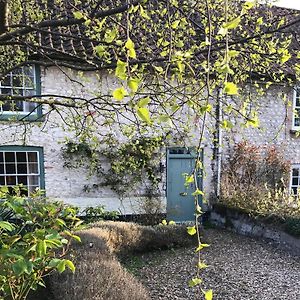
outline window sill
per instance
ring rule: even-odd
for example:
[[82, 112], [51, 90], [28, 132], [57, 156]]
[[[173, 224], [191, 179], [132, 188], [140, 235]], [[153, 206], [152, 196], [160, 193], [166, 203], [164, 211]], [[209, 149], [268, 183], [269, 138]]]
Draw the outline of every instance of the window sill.
[[2, 113], [4, 114], [0, 114], [0, 121], [11, 122], [21, 122], [25, 121], [36, 122], [44, 122], [45, 118], [40, 114], [29, 114], [31, 115], [25, 114], [8, 114]]

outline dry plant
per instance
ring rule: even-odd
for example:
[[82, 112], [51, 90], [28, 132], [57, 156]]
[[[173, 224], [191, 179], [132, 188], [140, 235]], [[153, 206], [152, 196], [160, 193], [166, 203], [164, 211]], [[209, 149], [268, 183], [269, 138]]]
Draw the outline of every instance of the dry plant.
[[300, 217], [300, 205], [299, 198], [291, 195], [287, 187], [288, 177], [290, 170], [290, 162], [284, 159], [280, 151], [273, 146], [266, 148], [256, 146], [244, 141], [236, 145], [224, 165], [224, 169], [222, 177], [222, 191], [221, 202], [226, 205], [240, 209], [250, 213], [266, 216], [270, 216], [275, 215], [283, 218], [292, 217]]

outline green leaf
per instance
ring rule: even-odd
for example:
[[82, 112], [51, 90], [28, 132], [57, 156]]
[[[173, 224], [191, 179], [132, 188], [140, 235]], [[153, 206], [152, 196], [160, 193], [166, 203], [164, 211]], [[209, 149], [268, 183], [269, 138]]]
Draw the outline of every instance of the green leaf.
[[246, 10], [247, 10], [251, 9], [255, 4], [255, 1], [247, 1], [243, 4], [243, 8]]
[[5, 221], [0, 221], [0, 229], [4, 229], [3, 230], [11, 232], [12, 231], [15, 229], [15, 226], [9, 222]]
[[137, 114], [140, 118], [140, 119], [144, 121], [149, 125], [151, 124], [150, 114], [148, 108], [144, 107], [139, 107], [137, 110]]
[[125, 89], [124, 87], [120, 87], [122, 88], [118, 88], [113, 91], [113, 96], [116, 100], [120, 101], [123, 100], [126, 95], [128, 95], [128, 93]]
[[73, 12], [73, 14], [76, 19], [80, 19], [84, 18], [83, 14], [79, 11], [75, 11], [77, 12]]
[[128, 81], [128, 86], [132, 91], [133, 93], [137, 92], [140, 80], [137, 78], [130, 78]]
[[172, 28], [175, 29], [177, 28], [180, 22], [180, 20], [175, 20], [171, 25]]
[[38, 242], [36, 248], [36, 250], [39, 257], [40, 255], [40, 257], [45, 255], [47, 250], [47, 246], [45, 240], [41, 240], [39, 241]]
[[162, 73], [164, 72], [163, 68], [159, 66], [157, 67], [158, 66], [153, 66], [153, 67], [157, 72]]
[[137, 106], [141, 108], [142, 107], [144, 107], [148, 105], [150, 101], [150, 98], [149, 97], [145, 97], [145, 98], [140, 99], [138, 103], [137, 102]]
[[211, 290], [207, 290], [209, 291], [204, 292], [205, 300], [212, 300], [213, 298], [213, 291]]
[[185, 184], [189, 184], [194, 182], [194, 175], [192, 174], [193, 175], [186, 176], [185, 179]]
[[170, 220], [168, 224], [169, 225], [176, 225], [175, 221], [171, 220]]
[[204, 192], [201, 190], [197, 188], [192, 194], [192, 196], [203, 195], [204, 195]]
[[95, 53], [100, 57], [103, 57], [106, 51], [105, 49], [106, 49], [104, 46], [100, 45], [96, 46], [94, 48]]
[[204, 248], [209, 247], [209, 245], [208, 244], [204, 244], [200, 243], [200, 246], [199, 244], [195, 251], [196, 252], [198, 252]]
[[64, 272], [66, 267], [66, 263], [65, 260], [61, 260], [57, 265], [56, 268], [60, 274], [61, 273]]
[[75, 271], [75, 267], [72, 261], [66, 259], [65, 261], [65, 265], [74, 273]]
[[236, 85], [232, 82], [227, 82], [226, 81], [224, 90], [226, 94], [231, 95], [237, 95], [238, 93], [238, 89]]
[[26, 269], [27, 269], [27, 265], [24, 259], [19, 259], [21, 260], [17, 260], [12, 266], [13, 272], [18, 276], [23, 275], [21, 274], [25, 273]]
[[196, 277], [196, 278], [191, 279], [189, 282], [189, 287], [194, 287], [202, 283], [202, 280], [201, 279]]
[[187, 227], [187, 231], [190, 236], [191, 234], [191, 236], [196, 234], [197, 232], [196, 227], [194, 226], [190, 227]]
[[166, 219], [162, 220], [161, 224], [163, 225], [167, 225], [167, 221], [165, 220]]
[[224, 24], [223, 23], [223, 28], [228, 29], [232, 29], [236, 28], [239, 24], [241, 20], [241, 19], [242, 18], [238, 17], [234, 19]]
[[128, 51], [128, 56], [132, 58], [136, 58], [135, 46], [133, 42], [129, 37], [125, 44], [125, 47]]
[[200, 262], [197, 264], [197, 267], [200, 269], [204, 269], [208, 268], [208, 265], [204, 263]]
[[112, 43], [115, 39], [117, 35], [117, 31], [115, 28], [111, 30], [106, 30], [104, 37], [105, 42], [108, 43]]
[[126, 73], [127, 63], [120, 60], [117, 61], [117, 66], [115, 72], [116, 77], [121, 78], [119, 79], [125, 80], [127, 77]]

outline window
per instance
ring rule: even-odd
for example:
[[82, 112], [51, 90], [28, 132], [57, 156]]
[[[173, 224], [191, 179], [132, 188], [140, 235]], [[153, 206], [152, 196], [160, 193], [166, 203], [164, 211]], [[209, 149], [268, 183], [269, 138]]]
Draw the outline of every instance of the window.
[[299, 165], [295, 165], [292, 167], [291, 182], [291, 192], [295, 195], [299, 194], [298, 193], [298, 189], [300, 193], [300, 163]]
[[28, 119], [36, 119], [41, 113], [41, 109], [36, 103], [19, 100], [14, 100], [14, 96], [30, 96], [40, 94], [39, 81], [39, 72], [38, 67], [34, 66], [24, 66], [14, 70], [7, 74], [1, 82], [0, 80], [0, 94], [12, 96], [12, 101], [4, 101], [0, 102], [0, 115], [1, 119], [10, 119], [14, 116], [19, 116], [19, 118], [24, 118], [27, 116]]
[[300, 88], [296, 88], [294, 92], [293, 107], [293, 129], [299, 130], [300, 128]]
[[0, 186], [5, 186], [12, 187], [16, 185], [23, 184], [27, 191], [26, 194], [29, 195], [37, 189], [44, 189], [44, 176], [43, 161], [42, 148], [38, 147], [28, 147], [16, 146], [8, 147], [0, 147]]

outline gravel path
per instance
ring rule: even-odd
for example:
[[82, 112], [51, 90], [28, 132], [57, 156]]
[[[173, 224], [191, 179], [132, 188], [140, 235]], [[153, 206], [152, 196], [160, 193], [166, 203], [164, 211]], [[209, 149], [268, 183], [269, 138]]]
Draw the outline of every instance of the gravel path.
[[[210, 247], [202, 251], [204, 260], [210, 267], [203, 272], [204, 289], [214, 289], [214, 299], [231, 300], [273, 300], [277, 299], [300, 300], [300, 257], [291, 254], [263, 241], [259, 241], [246, 237], [240, 236], [230, 232], [216, 229], [208, 229], [205, 234], [205, 242], [210, 243]], [[192, 248], [187, 248], [148, 254], [143, 256], [144, 267], [139, 270], [139, 277], [142, 282], [150, 290], [151, 298], [156, 300], [161, 299], [202, 299], [196, 291], [187, 287], [188, 280], [193, 277], [196, 257]]]

